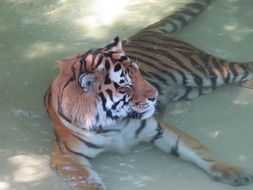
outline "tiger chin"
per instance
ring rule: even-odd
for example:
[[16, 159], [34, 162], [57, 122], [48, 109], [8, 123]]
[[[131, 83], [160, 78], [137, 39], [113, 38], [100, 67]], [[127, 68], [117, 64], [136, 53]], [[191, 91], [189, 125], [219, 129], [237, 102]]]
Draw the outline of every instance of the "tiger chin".
[[59, 62], [60, 72], [47, 91], [44, 98], [45, 106], [54, 126], [55, 140], [51, 160], [51, 165], [58, 173], [62, 175], [69, 184], [83, 190], [104, 189], [104, 186], [98, 175], [92, 168], [89, 161], [101, 153], [105, 152], [114, 151], [122, 153], [141, 142], [150, 143], [164, 151], [172, 154], [180, 158], [191, 161], [208, 173], [215, 180], [233, 185], [246, 185], [252, 182], [253, 178], [252, 174], [240, 168], [229, 165], [218, 160], [204, 147], [193, 138], [164, 122], [158, 117], [153, 116], [158, 96], [158, 90], [142, 76], [136, 63], [127, 57], [122, 47], [121, 42], [117, 36], [112, 42], [103, 48], [93, 49], [81, 55], [74, 56], [63, 60]]

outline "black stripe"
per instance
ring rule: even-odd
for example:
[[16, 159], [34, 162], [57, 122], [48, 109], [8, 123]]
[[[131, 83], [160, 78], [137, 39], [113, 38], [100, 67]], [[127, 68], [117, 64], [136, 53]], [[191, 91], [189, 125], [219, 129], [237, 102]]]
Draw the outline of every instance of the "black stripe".
[[132, 47], [130, 46], [143, 47], [147, 47], [145, 46], [150, 45], [154, 47], [158, 45], [160, 46], [158, 47], [169, 48], [173, 48], [178, 47], [177, 43], [176, 45], [172, 43], [170, 43], [170, 38], [167, 39], [167, 41], [163, 40], [162, 41], [158, 41], [157, 39], [152, 40], [152, 38], [134, 38], [130, 40], [128, 44], [125, 45], [125, 49], [126, 48], [129, 46]]
[[111, 80], [109, 76], [109, 73], [107, 73], [104, 80], [104, 84], [107, 85], [111, 84]]
[[128, 114], [128, 118], [135, 119], [141, 119], [143, 117], [144, 113], [141, 113], [133, 111], [134, 112], [132, 112]]
[[146, 120], [142, 120], [140, 124], [140, 125], [135, 132], [135, 138], [138, 138], [140, 133], [141, 133], [141, 132], [146, 126]]
[[120, 133], [122, 131], [118, 129], [103, 129], [102, 126], [100, 126], [96, 128], [95, 129], [96, 134], [105, 134], [111, 132], [116, 132]]
[[109, 57], [111, 59], [113, 55], [115, 52], [116, 51], [106, 51], [106, 53], [105, 51], [103, 55], [107, 57], [108, 58]]
[[195, 83], [200, 87], [202, 87], [203, 83], [203, 81], [202, 77], [198, 76], [196, 73], [192, 72], [191, 74], [193, 77]]
[[105, 147], [103, 146], [97, 145], [93, 143], [87, 141], [81, 138], [80, 137], [73, 134], [72, 135], [87, 146], [91, 148], [98, 149], [102, 149]]
[[[178, 26], [175, 24], [177, 23], [175, 23], [171, 20], [168, 18], [167, 18], [164, 20], [163, 21], [161, 24], [159, 23], [160, 26], [158, 27], [161, 27], [167, 24], [170, 24], [172, 26], [172, 30], [170, 32], [172, 33], [178, 30]], [[167, 33], [167, 30], [165, 29], [160, 28], [159, 30], [164, 33]]]
[[109, 96], [111, 101], [113, 101], [113, 91], [111, 89], [107, 89], [105, 90]]
[[92, 62], [88, 64], [90, 64], [93, 66], [91, 67], [93, 67], [95, 60], [96, 57], [98, 53], [97, 49], [94, 50], [96, 51], [92, 51], [91, 54], [92, 58]]
[[108, 110], [106, 108], [106, 99], [103, 93], [101, 92], [100, 91], [99, 95], [102, 101], [102, 104], [104, 111]]
[[156, 58], [151, 56], [152, 55], [145, 54], [138, 52], [134, 51], [130, 50], [132, 51], [126, 51], [131, 54], [135, 54], [146, 57], [152, 61], [153, 59], [153, 62], [149, 62], [145, 61], [141, 58], [136, 56], [134, 58], [132, 55], [128, 55], [128, 57], [134, 60], [135, 59], [137, 59], [137, 63], [139, 61], [159, 71], [160, 72], [164, 73], [170, 77], [176, 84], [177, 82], [177, 80], [173, 73], [167, 70], [162, 69], [158, 67], [159, 66], [164, 66], [170, 69], [171, 70], [173, 70], [180, 74], [182, 77], [183, 78], [185, 77], [183, 73], [181, 73], [183, 72], [166, 64], [161, 64], [160, 63], [157, 67], [155, 63], [154, 65], [154, 62], [161, 63], [161, 61], [160, 60]]
[[110, 49], [115, 46], [116, 46], [119, 41], [119, 37], [118, 36], [114, 38], [113, 42], [112, 42], [105, 47], [106, 49]]
[[197, 13], [199, 13], [205, 9], [205, 6], [199, 3], [193, 3], [195, 2], [187, 4], [187, 6], [195, 9], [198, 9], [199, 12]]
[[119, 60], [120, 62], [124, 62], [124, 61], [128, 60], [128, 57], [124, 55], [120, 57]]
[[178, 157], [180, 156], [178, 152], [178, 148], [180, 137], [178, 137], [176, 142], [175, 147], [174, 145], [171, 149], [171, 152], [170, 153], [175, 156]]
[[214, 66], [218, 71], [222, 77], [224, 83], [225, 78], [225, 74], [223, 68], [222, 63], [220, 63], [218, 59], [214, 57], [213, 56], [212, 62]]
[[101, 99], [102, 103], [103, 109], [106, 113], [106, 116], [114, 120], [120, 119], [119, 118], [119, 116], [115, 115], [117, 116], [113, 116], [112, 112], [106, 108], [106, 101], [107, 101], [103, 93], [101, 92], [100, 91], [99, 95]]
[[239, 66], [243, 69], [244, 73], [243, 77], [239, 80], [244, 81], [247, 77], [249, 74], [249, 69], [246, 65], [242, 64], [239, 64]]
[[45, 94], [44, 95], [44, 103], [46, 103], [47, 101], [48, 105], [51, 101], [50, 102], [51, 98], [51, 85], [50, 85], [47, 90]]
[[180, 41], [176, 39], [163, 35], [160, 33], [152, 31], [147, 31], [149, 32], [138, 33], [134, 38], [130, 38], [130, 39], [128, 43], [126, 43], [125, 47], [129, 46], [133, 41], [139, 41], [144, 40], [149, 43], [158, 44], [158, 42], [160, 42], [159, 45], [161, 44], [165, 44], [177, 47], [184, 48], [192, 51], [193, 46], [185, 42]]
[[117, 89], [120, 87], [119, 84], [118, 84], [115, 82], [113, 82], [113, 84], [116, 90]]
[[198, 14], [194, 12], [190, 9], [184, 8], [186, 9], [183, 9], [177, 12], [181, 13], [179, 14], [184, 14], [189, 16], [192, 17], [192, 18], [197, 16]]
[[[156, 49], [156, 53], [161, 55], [165, 57], [170, 59], [170, 60], [176, 64], [177, 64], [182, 68], [191, 74], [196, 84], [198, 84], [201, 80], [202, 82], [202, 78], [195, 73], [185, 65], [184, 64], [184, 63], [167, 51], [161, 50]], [[154, 51], [154, 49], [146, 47], [142, 47], [142, 51], [143, 50], [153, 53]], [[185, 80], [186, 84], [183, 85], [187, 85], [187, 80], [186, 82]], [[181, 55], [183, 56], [182, 53]]]
[[68, 79], [63, 88], [62, 90], [63, 92], [65, 88], [72, 82], [76, 79], [76, 73], [74, 65], [77, 63], [74, 63], [71, 68], [72, 74], [72, 76]]
[[229, 83], [230, 79], [230, 74], [231, 76], [230, 71], [227, 71], [228, 74], [227, 75], [224, 80], [224, 83], [227, 84]]
[[180, 98], [178, 99], [190, 99], [188, 97], [189, 93], [195, 88], [193, 88], [189, 86], [187, 86], [186, 88], [185, 86], [185, 91], [186, 89], [184, 96], [183, 96]]
[[57, 133], [55, 129], [54, 131], [55, 137], [55, 141], [61, 153], [65, 152], [63, 151], [60, 143], [60, 139], [58, 134]]
[[123, 103], [122, 107], [129, 104], [129, 101], [126, 101], [126, 95], [124, 95], [124, 97], [118, 101], [116, 102], [112, 105], [112, 109], [115, 110], [120, 102], [124, 102]]
[[190, 57], [189, 58], [191, 65], [202, 73], [203, 73], [207, 78], [208, 74], [206, 70], [201, 64], [202, 63], [198, 63], [194, 58]]
[[101, 63], [103, 62], [103, 57], [104, 59], [103, 55], [99, 55], [101, 56], [99, 57], [97, 63], [95, 67], [98, 68]]
[[[117, 72], [121, 69], [121, 65], [120, 64], [116, 64], [114, 68], [114, 72]], [[122, 55], [122, 57], [123, 57], [123, 56]]]
[[158, 123], [156, 130], [157, 132], [155, 136], [154, 136], [150, 142], [153, 143], [157, 140], [161, 138], [163, 134], [163, 130], [161, 126], [160, 127], [160, 123]]
[[80, 56], [79, 55], [80, 61], [79, 59], [80, 65], [81, 63], [79, 70], [80, 68], [79, 72], [79, 76], [83, 73], [87, 71], [87, 63], [85, 59], [86, 59], [86, 57], [95, 49], [90, 49], [90, 50], [86, 52]]
[[73, 154], [83, 157], [89, 160], [90, 160], [93, 158], [91, 157], [79, 152], [77, 152], [73, 150], [67, 145], [66, 141], [63, 141], [63, 144], [64, 146], [67, 150], [68, 151]]
[[[86, 72], [86, 66], [86, 62], [84, 57], [82, 57], [79, 62], [80, 62], [79, 75], [79, 76], [85, 72]], [[85, 68], [83, 68], [84, 66]]]
[[142, 76], [149, 78], [152, 78], [152, 76], [149, 76], [151, 75], [146, 72], [142, 70], [141, 69], [140, 67], [140, 72]]
[[150, 62], [145, 61], [141, 58], [140, 57], [136, 57], [134, 58], [134, 57], [129, 55], [128, 57], [132, 59], [136, 59], [137, 59], [137, 63], [139, 61], [157, 70], [159, 71], [157, 72], [161, 72], [167, 75], [176, 83], [177, 81], [175, 76], [170, 71], [159, 68], [158, 66], [162, 65], [163, 64], [159, 64], [157, 67], [154, 63], [155, 62], [161, 62], [161, 61], [151, 56], [139, 53], [140, 52], [129, 51], [127, 52], [131, 53], [147, 57], [151, 60], [149, 61], [154, 60], [154, 62]]
[[132, 40], [142, 39], [144, 38], [146, 40], [154, 40], [154, 42], [157, 42], [163, 40], [163, 42], [172, 42], [187, 45], [185, 46], [193, 47], [189, 44], [188, 44], [185, 42], [180, 41], [174, 38], [172, 38], [158, 32], [152, 31], [142, 31], [144, 32], [137, 33], [134, 37], [129, 39], [130, 43]]
[[[143, 38], [139, 38], [137, 39], [131, 39], [131, 40], [127, 45], [126, 43], [125, 48], [130, 47], [134, 47], [138, 48], [145, 47], [148, 45], [155, 47], [159, 45], [159, 47], [167, 48], [176, 49], [176, 51], [180, 52], [184, 52], [186, 54], [188, 52], [193, 52], [192, 46], [190, 47], [184, 45], [186, 44], [181, 44], [181, 42], [180, 41], [172, 42], [174, 41], [170, 39], [172, 38], [167, 38], [165, 42], [165, 40], [159, 41], [152, 41], [152, 39], [151, 38], [147, 38], [141, 39]], [[127, 50], [126, 51], [127, 53]]]
[[174, 14], [170, 16], [171, 18], [176, 20], [180, 22], [181, 22], [182, 26], [186, 25], [187, 23], [186, 19], [181, 15], [177, 13]]
[[100, 119], [100, 117], [98, 113], [97, 112], [95, 119], [96, 117], [96, 122], [98, 123]]
[[50, 118], [49, 110], [51, 109], [51, 97], [52, 99], [51, 90], [51, 86], [49, 86], [45, 94], [44, 95], [44, 104], [46, 108], [46, 110]]
[[210, 63], [209, 58], [210, 56], [206, 54], [202, 53], [199, 57], [205, 65], [205, 68], [207, 68], [209, 75], [208, 77], [211, 82], [212, 87], [214, 90], [217, 86], [217, 77], [213, 70], [211, 69], [213, 69]]
[[74, 65], [78, 62], [78, 61], [74, 63], [71, 68], [72, 72], [73, 75], [69, 78], [65, 84], [62, 89], [61, 95], [59, 95], [57, 99], [58, 111], [59, 115], [65, 120], [70, 123], [71, 123], [71, 120], [65, 115], [61, 106], [63, 94], [66, 87], [71, 83], [76, 80], [76, 74]]
[[217, 87], [217, 77], [215, 73], [214, 73], [212, 69], [210, 69], [209, 72], [210, 76], [209, 74], [209, 78], [211, 81], [212, 87], [213, 89]]
[[233, 80], [232, 78], [233, 81], [236, 80], [237, 76], [238, 78], [238, 73], [236, 69], [235, 68], [235, 63], [231, 63], [230, 62], [229, 67], [233, 75]]
[[110, 64], [108, 59], [106, 59], [105, 62], [105, 68], [108, 72], [110, 69]]
[[[159, 54], [161, 51], [162, 53], [165, 57], [167, 57], [175, 63], [178, 64], [184, 69], [189, 72], [190, 76], [191, 74], [194, 80], [197, 85], [202, 86], [202, 78], [195, 73], [189, 68], [185, 65], [184, 64], [184, 63], [174, 56], [168, 52], [162, 51], [159, 50]], [[180, 54], [183, 56], [185, 55]]]
[[153, 76], [161, 82], [166, 85], [169, 85], [166, 79], [162, 77], [158, 74], [152, 72], [148, 72], [149, 74]]
[[58, 112], [59, 114], [63, 119], [69, 123], [73, 122], [71, 120], [71, 119], [68, 118], [63, 111], [63, 110], [61, 106], [61, 99], [59, 95], [57, 100], [58, 108]]

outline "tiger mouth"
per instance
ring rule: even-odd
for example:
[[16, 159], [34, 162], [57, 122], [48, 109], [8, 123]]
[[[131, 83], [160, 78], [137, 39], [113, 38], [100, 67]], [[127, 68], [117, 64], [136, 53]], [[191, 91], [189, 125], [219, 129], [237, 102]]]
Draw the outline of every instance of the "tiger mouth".
[[128, 118], [135, 119], [145, 119], [153, 115], [155, 110], [155, 108], [153, 107], [149, 107], [147, 108], [143, 109], [145, 110], [141, 109], [137, 110], [139, 111], [132, 109], [132, 111], [128, 114]]

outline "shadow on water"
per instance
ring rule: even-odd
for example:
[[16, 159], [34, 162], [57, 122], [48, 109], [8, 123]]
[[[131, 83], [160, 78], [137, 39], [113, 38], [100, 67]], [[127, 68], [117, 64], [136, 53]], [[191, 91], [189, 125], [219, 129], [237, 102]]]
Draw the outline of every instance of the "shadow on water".
[[[44, 92], [57, 73], [57, 69], [53, 66], [55, 61], [70, 55], [83, 52], [93, 47], [100, 47], [117, 35], [126, 38], [145, 26], [151, 23], [177, 8], [176, 1], [160, 1], [138, 0], [133, 2], [129, 0], [115, 1], [106, 1], [100, 0], [90, 1], [50, 0], [43, 1], [23, 0], [6, 0], [0, 2], [0, 118], [1, 122], [0, 137], [0, 189], [69, 189], [49, 170], [49, 161], [52, 139], [51, 124], [44, 110], [42, 101]], [[251, 123], [251, 113], [253, 113], [252, 91], [235, 87], [226, 87], [211, 94], [190, 102], [172, 103], [168, 111], [170, 120], [173, 124], [179, 126], [199, 139], [223, 158], [229, 161], [247, 166], [253, 158], [253, 153], [249, 151], [249, 147], [244, 145], [252, 143], [251, 137], [252, 129], [248, 127]], [[251, 49], [253, 38], [251, 25], [250, 25], [253, 14], [251, 1], [225, 0], [221, 2], [215, 0], [210, 8], [198, 18], [175, 36], [223, 58], [240, 61], [248, 61], [253, 60]], [[191, 167], [186, 163], [175, 160], [156, 150], [142, 146], [134, 150], [132, 154], [123, 157], [114, 155], [104, 156], [95, 160], [97, 164], [96, 168], [101, 174], [110, 189], [122, 189], [125, 184], [125, 189], [140, 189], [155, 188], [158, 184], [166, 190], [168, 178], [174, 182], [171, 187], [176, 187], [180, 183], [185, 187], [189, 186], [206, 188], [210, 179], [201, 178], [205, 183], [201, 184], [190, 182], [193, 175], [202, 176], [202, 172], [196, 173], [187, 172], [180, 174], [184, 167]], [[231, 139], [238, 139], [240, 150], [235, 151], [231, 146]], [[226, 189], [231, 188], [217, 185], [217, 189]], [[165, 164], [170, 161], [170, 167], [166, 168], [161, 164]], [[154, 154], [159, 154], [154, 161]], [[231, 119], [231, 117], [238, 117], [238, 119]], [[145, 158], [146, 165], [142, 162]], [[115, 162], [111, 163], [112, 158]]]

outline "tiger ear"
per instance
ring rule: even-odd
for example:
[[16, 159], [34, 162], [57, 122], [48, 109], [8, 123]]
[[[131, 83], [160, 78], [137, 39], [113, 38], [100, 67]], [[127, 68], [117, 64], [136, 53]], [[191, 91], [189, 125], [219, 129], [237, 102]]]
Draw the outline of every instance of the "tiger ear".
[[115, 48], [121, 50], [122, 50], [122, 43], [118, 36], [117, 36], [113, 39], [114, 47]]
[[104, 48], [109, 49], [110, 49], [114, 51], [123, 51], [122, 48], [122, 43], [118, 36], [116, 36], [110, 44], [109, 44]]
[[94, 84], [95, 80], [94, 74], [92, 73], [84, 73], [80, 75], [79, 78], [79, 85], [83, 90], [85, 92], [89, 92], [92, 88]]

